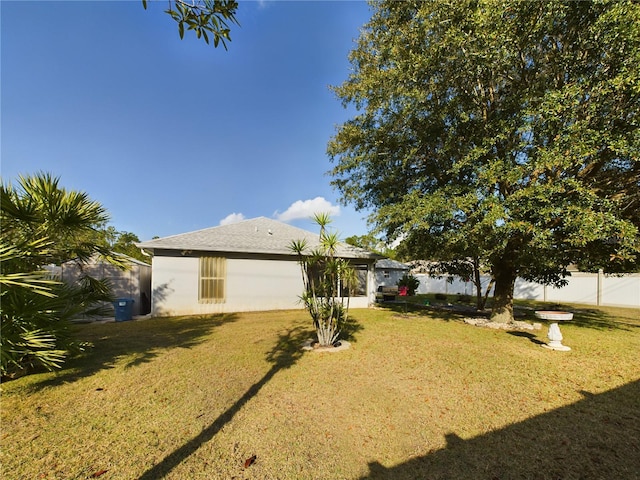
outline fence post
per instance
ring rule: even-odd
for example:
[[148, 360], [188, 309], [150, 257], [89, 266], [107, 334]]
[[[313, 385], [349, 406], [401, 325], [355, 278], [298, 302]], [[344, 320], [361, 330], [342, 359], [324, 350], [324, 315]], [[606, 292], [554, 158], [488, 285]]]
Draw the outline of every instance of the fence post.
[[596, 305], [599, 306], [602, 304], [602, 288], [603, 278], [602, 280], [603, 273], [603, 269], [599, 269], [597, 275], [597, 298]]

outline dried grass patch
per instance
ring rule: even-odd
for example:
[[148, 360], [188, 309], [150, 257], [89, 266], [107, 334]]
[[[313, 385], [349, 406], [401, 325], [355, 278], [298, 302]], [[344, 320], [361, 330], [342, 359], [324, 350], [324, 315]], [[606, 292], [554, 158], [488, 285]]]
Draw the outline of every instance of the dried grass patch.
[[[303, 311], [263, 312], [196, 318], [178, 318], [79, 326], [80, 337], [95, 342], [96, 348], [58, 374], [31, 375], [2, 385], [2, 462], [4, 478], [88, 478], [100, 472], [100, 479], [165, 478], [263, 479], [446, 478], [636, 478], [640, 468], [640, 415], [636, 405], [640, 393], [637, 354], [640, 349], [640, 331], [624, 313], [619, 328], [615, 328], [616, 313], [607, 313], [608, 328], [588, 328], [589, 316], [561, 327], [572, 352], [551, 352], [535, 343], [545, 341], [546, 328], [527, 336], [478, 328], [425, 311], [398, 316], [392, 309], [355, 310], [350, 349], [330, 355], [302, 351], [301, 346], [313, 333]], [[255, 463], [245, 468], [245, 461], [255, 455]]]

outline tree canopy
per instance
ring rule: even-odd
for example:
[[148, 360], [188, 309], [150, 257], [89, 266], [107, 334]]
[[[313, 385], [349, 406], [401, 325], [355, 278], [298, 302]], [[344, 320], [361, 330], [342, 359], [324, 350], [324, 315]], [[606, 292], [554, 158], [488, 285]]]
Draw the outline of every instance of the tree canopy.
[[377, 238], [373, 235], [369, 233], [369, 234], [359, 236], [355, 235], [345, 238], [344, 242], [350, 245], [361, 248], [388, 258], [396, 259], [396, 251]]
[[640, 3], [629, 1], [538, 2], [465, 0], [461, 1], [374, 1], [375, 11], [351, 53], [352, 73], [335, 91], [345, 106], [354, 104], [358, 113], [338, 128], [327, 149], [335, 164], [331, 172], [344, 203], [353, 203], [357, 209], [372, 209], [371, 223], [390, 239], [403, 238], [403, 249], [418, 258], [457, 257], [476, 258], [490, 270], [495, 280], [493, 320], [511, 321], [515, 277], [561, 286], [571, 263], [581, 263], [616, 272], [638, 267], [640, 213]]
[[119, 231], [112, 226], [98, 228], [95, 235], [97, 244], [107, 248], [114, 253], [120, 253], [141, 261], [146, 263], [150, 263], [150, 257], [142, 253], [141, 249], [134, 244], [141, 242], [139, 238], [135, 233], [124, 231]]

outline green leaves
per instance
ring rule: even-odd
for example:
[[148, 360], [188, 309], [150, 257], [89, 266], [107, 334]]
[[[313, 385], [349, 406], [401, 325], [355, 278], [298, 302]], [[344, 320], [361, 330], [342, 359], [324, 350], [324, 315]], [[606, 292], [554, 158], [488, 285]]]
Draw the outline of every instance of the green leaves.
[[7, 331], [2, 342], [2, 347], [0, 360], [2, 365], [2, 375], [6, 375], [10, 372], [24, 370], [26, 366], [25, 359], [27, 355], [30, 357], [29, 364], [43, 366], [50, 370], [61, 367], [66, 357], [68, 352], [65, 350], [56, 349], [57, 341], [56, 336], [48, 330], [32, 330], [28, 328], [18, 332]]
[[97, 226], [106, 223], [109, 217], [104, 208], [85, 193], [76, 191], [68, 191], [60, 186], [59, 179], [48, 173], [40, 173], [35, 175], [19, 177], [17, 185], [3, 183], [0, 187], [0, 195], [2, 199], [2, 220], [4, 237], [14, 245], [23, 245], [34, 239], [47, 239], [50, 247], [45, 251], [40, 249], [39, 256], [40, 265], [51, 263], [59, 264], [73, 258], [86, 259], [101, 249], [95, 242], [95, 230]]
[[58, 368], [66, 357], [81, 348], [68, 334], [70, 320], [85, 315], [105, 315], [103, 304], [111, 299], [108, 285], [84, 275], [79, 285], [66, 285], [43, 267], [53, 263], [58, 265], [73, 260], [81, 264], [95, 255], [111, 256], [110, 250], [97, 242], [96, 229], [108, 219], [104, 208], [82, 192], [68, 191], [59, 185], [59, 179], [43, 172], [33, 176], [20, 176], [17, 186], [3, 183], [0, 187], [1, 204], [0, 219], [3, 229], [0, 245], [0, 286], [1, 290], [0, 317], [2, 326], [0, 375], [5, 376], [23, 373], [32, 368]]
[[[526, 2], [510, 1], [466, 2], [381, 1], [375, 4], [376, 9], [350, 56], [354, 72], [334, 91], [344, 104], [354, 103], [359, 113], [339, 127], [327, 150], [334, 164], [332, 184], [341, 192], [343, 201], [353, 203], [357, 209], [371, 209], [376, 231], [406, 241], [405, 253], [424, 258], [477, 258], [494, 270], [509, 268], [508, 275], [500, 275], [509, 283], [514, 275], [550, 281], [565, 275], [567, 264], [588, 258], [612, 272], [630, 268], [629, 260], [640, 253], [637, 240], [640, 221], [640, 68], [640, 5], [636, 2]], [[613, 236], [625, 241], [606, 243]]]
[[325, 213], [316, 213], [314, 219], [321, 229], [319, 236], [319, 245], [312, 250], [308, 250], [309, 243], [304, 239], [291, 241], [289, 248], [297, 257], [301, 268], [304, 290], [300, 297], [311, 317], [321, 346], [330, 346], [338, 339], [342, 325], [348, 320], [348, 300], [351, 290], [357, 283], [356, 273], [347, 260], [335, 257], [337, 247], [340, 242], [336, 232], [326, 232], [326, 226], [332, 222], [329, 215]]
[[[180, 39], [184, 39], [185, 29], [193, 31], [198, 39], [203, 39], [208, 45], [212, 34], [214, 48], [221, 44], [227, 51], [227, 41], [231, 41], [230, 34], [230, 24], [239, 25], [235, 15], [239, 4], [236, 0], [206, 0], [189, 2], [182, 0], [170, 0], [170, 6], [165, 12], [177, 23]], [[147, 9], [147, 1], [143, 0], [143, 7]]]
[[307, 241], [303, 239], [301, 240], [292, 240], [291, 244], [290, 244], [289, 248], [294, 254], [299, 255], [303, 255], [307, 248]]

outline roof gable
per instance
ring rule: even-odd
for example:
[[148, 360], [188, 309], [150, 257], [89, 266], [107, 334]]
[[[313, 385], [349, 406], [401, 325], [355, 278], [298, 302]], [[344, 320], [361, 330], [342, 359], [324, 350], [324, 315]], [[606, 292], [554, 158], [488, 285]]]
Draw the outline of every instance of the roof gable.
[[[225, 252], [274, 254], [291, 255], [290, 245], [293, 240], [306, 240], [310, 250], [319, 245], [319, 234], [295, 227], [288, 224], [264, 217], [259, 217], [232, 224], [213, 227], [200, 230], [138, 243], [138, 247], [150, 250], [180, 250]], [[346, 258], [376, 258], [375, 254], [341, 242], [337, 250], [337, 255]]]

